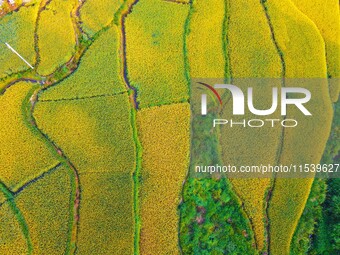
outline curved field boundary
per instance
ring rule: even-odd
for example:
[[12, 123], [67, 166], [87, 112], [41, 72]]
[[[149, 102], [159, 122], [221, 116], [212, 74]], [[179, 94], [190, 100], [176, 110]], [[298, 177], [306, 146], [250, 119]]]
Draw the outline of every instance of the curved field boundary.
[[[28, 254], [32, 254], [33, 248], [32, 240], [31, 239], [30, 235], [29, 228], [25, 219], [19, 208], [17, 207], [15, 202], [14, 199], [14, 195], [1, 181], [0, 183], [0, 190], [5, 196], [7, 200], [6, 202], [8, 203], [20, 226], [21, 228], [22, 233], [25, 238], [27, 246], [27, 250]], [[1, 209], [1, 204], [0, 207]]]

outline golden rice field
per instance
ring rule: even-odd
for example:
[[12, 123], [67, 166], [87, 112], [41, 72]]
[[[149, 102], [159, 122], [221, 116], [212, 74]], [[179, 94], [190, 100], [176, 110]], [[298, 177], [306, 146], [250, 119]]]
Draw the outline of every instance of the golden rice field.
[[[6, 29], [1, 29], [1, 41], [7, 42], [21, 54], [28, 61], [33, 65], [36, 61], [36, 56], [34, 38], [34, 34], [38, 12], [39, 6], [37, 2], [24, 8], [20, 8], [17, 12], [14, 12], [9, 15], [3, 16], [0, 21], [1, 28], [6, 27]], [[3, 78], [14, 73], [21, 72], [29, 68], [28, 66], [18, 58], [10, 51], [5, 47], [1, 47], [0, 52], [0, 59], [1, 63], [0, 68], [0, 78]], [[17, 38], [21, 38], [21, 41], [17, 40]]]
[[[60, 166], [47, 173], [44, 177], [29, 185], [17, 195], [13, 201], [20, 210], [23, 218], [24, 218], [28, 227], [30, 240], [32, 247], [32, 254], [51, 254], [55, 253], [62, 254], [70, 241], [69, 223], [72, 221], [70, 212], [73, 206], [70, 194], [72, 193], [71, 178], [69, 171], [66, 167]], [[58, 213], [55, 212], [57, 207]]]
[[15, 211], [13, 211], [9, 203], [5, 203], [1, 205], [1, 210], [0, 214], [1, 218], [1, 223], [0, 227], [1, 231], [0, 233], [1, 239], [0, 250], [2, 254], [27, 254], [28, 252], [27, 242], [24, 235], [22, 234], [22, 230], [19, 222], [15, 215]]
[[7, 169], [1, 173], [1, 181], [13, 191], [16, 191], [19, 187], [33, 178], [37, 175], [47, 170], [58, 162], [49, 148], [45, 146], [44, 141], [33, 132], [30, 124], [26, 118], [26, 106], [29, 102], [29, 97], [33, 90], [37, 88], [36, 85], [24, 82], [20, 82], [10, 87], [0, 98], [0, 104], [2, 109], [7, 109], [7, 114], [1, 117], [0, 122], [2, 131], [0, 135], [1, 143], [3, 147], [0, 152], [0, 163], [1, 169]]
[[[225, 17], [225, 1], [221, 0], [215, 0], [211, 1], [207, 0], [196, 1], [195, 2], [190, 13], [190, 25], [187, 25], [186, 29], [190, 31], [187, 35], [186, 40], [187, 45], [185, 51], [189, 60], [190, 66], [190, 75], [193, 77], [204, 77], [211, 78], [224, 77], [227, 66], [225, 59], [225, 42], [219, 39], [226, 33], [223, 29], [226, 24]], [[214, 16], [214, 19], [207, 23], [211, 16]]]
[[[330, 92], [333, 102], [337, 101], [340, 88], [339, 84], [335, 79], [333, 83], [332, 78], [339, 78], [340, 74], [340, 44], [339, 40], [340, 34], [340, 25], [339, 20], [340, 16], [339, 12], [338, 3], [335, 1], [298, 1], [294, 0], [293, 2], [299, 10], [309, 18], [317, 27], [324, 40], [326, 54], [327, 66], [327, 73], [331, 80], [330, 88]], [[322, 11], [320, 14], [320, 9]]]
[[121, 8], [122, 8], [124, 4], [128, 0], [118, 0], [114, 1], [106, 0], [95, 0], [91, 1], [85, 1], [83, 5], [80, 9], [80, 14], [82, 23], [81, 24], [82, 29], [90, 36], [93, 36], [103, 28], [109, 26], [113, 19], [113, 14], [117, 12]]
[[[182, 187], [181, 182], [185, 178], [188, 165], [189, 137], [189, 123], [188, 116], [190, 112], [188, 103], [183, 103], [143, 109], [137, 115], [138, 131], [140, 135], [140, 141], [143, 147], [142, 158], [142, 163], [140, 173], [140, 183], [141, 187], [139, 191], [140, 199], [140, 215], [142, 224], [141, 228], [140, 251], [143, 254], [177, 254], [178, 236], [177, 230], [178, 218], [177, 206], [180, 200]], [[168, 121], [163, 121], [165, 117]]]
[[[196, 155], [207, 143], [209, 147], [198, 160], [210, 157], [225, 165], [274, 165], [339, 163], [339, 110], [340, 72], [340, 25], [339, 2], [335, 0], [119, 0], [112, 1], [85, 0], [8, 0], [0, 2], [0, 255], [71, 254], [163, 255], [174, 254], [311, 255], [340, 254], [339, 220], [337, 211], [336, 179], [316, 179], [313, 172], [301, 178], [285, 178], [284, 174], [270, 174], [265, 178], [216, 175], [212, 177], [195, 177], [190, 171]], [[235, 103], [231, 93], [221, 93], [223, 105], [219, 112], [221, 118], [238, 120], [271, 118], [279, 120], [296, 119], [299, 125], [295, 128], [265, 126], [261, 128], [226, 127], [204, 130], [191, 111], [198, 105], [191, 93], [195, 82], [200, 79], [212, 85], [218, 81], [227, 81], [246, 91], [251, 80], [257, 109], [268, 109], [272, 101], [272, 88], [303, 87], [313, 94], [307, 108], [313, 116], [304, 116], [298, 108], [289, 106], [286, 115], [282, 116], [279, 110], [267, 116], [259, 116], [247, 111], [241, 116], [233, 115], [232, 108]], [[197, 140], [197, 130], [204, 131], [205, 140]], [[28, 63], [19, 58], [14, 50]]]
[[117, 27], [114, 26], [103, 33], [89, 48], [84, 54], [80, 61], [82, 63], [74, 74], [68, 77], [59, 84], [55, 86], [54, 85], [40, 95], [41, 101], [48, 101], [62, 99], [71, 99], [93, 97], [91, 96], [112, 95], [126, 91], [126, 90], [121, 73], [121, 64], [119, 56], [119, 34]]
[[[286, 73], [286, 77], [290, 78], [301, 77], [305, 77], [318, 78], [327, 77], [326, 62], [324, 48], [324, 42], [314, 23], [300, 12], [290, 1], [282, 1], [277, 4], [267, 4], [269, 12], [272, 18], [274, 31], [277, 30], [280, 36], [277, 37], [278, 43], [285, 57]], [[313, 98], [313, 113], [316, 119], [312, 125], [310, 121], [301, 120], [300, 125], [304, 125], [301, 129], [284, 131], [284, 138], [286, 142], [283, 145], [280, 161], [284, 164], [293, 162], [296, 163], [311, 162], [316, 163], [320, 162], [325, 141], [327, 140], [332, 118], [332, 113], [330, 97], [328, 90], [327, 83], [324, 81], [318, 84], [313, 84], [309, 89], [316, 92], [317, 98]], [[289, 251], [290, 243], [308, 197], [313, 180], [312, 179], [277, 179], [271, 200], [273, 205], [269, 207], [269, 218], [272, 222], [271, 233], [272, 235], [270, 247], [274, 254], [287, 254]], [[302, 118], [297, 111], [292, 111], [287, 114], [287, 118], [293, 116], [296, 118]], [[296, 86], [296, 84], [290, 85], [289, 79], [284, 86]], [[303, 137], [315, 137], [313, 140], [303, 139]], [[324, 134], [316, 131], [324, 129]], [[282, 194], [290, 194], [290, 196], [282, 197]], [[280, 35], [288, 34], [286, 38]], [[323, 88], [316, 88], [316, 86], [323, 86]], [[289, 9], [291, 12], [284, 11]], [[305, 36], [301, 37], [302, 32]]]
[[134, 6], [133, 11], [126, 20], [126, 41], [127, 75], [130, 81], [131, 85], [137, 89], [138, 95], [137, 99], [143, 109], [145, 107], [157, 106], [174, 102], [185, 102], [188, 98], [188, 85], [185, 76], [183, 44], [184, 24], [189, 9], [189, 5], [175, 4], [170, 4], [164, 1], [154, 0], [146, 0], [140, 2]]
[[37, 72], [40, 74], [45, 75], [52, 73], [60, 66], [69, 60], [75, 52], [75, 47], [76, 43], [75, 39], [74, 30], [70, 14], [76, 5], [76, 1], [50, 1], [45, 7], [45, 9], [39, 13], [39, 23], [37, 23], [37, 31], [39, 54], [40, 59], [39, 60]]

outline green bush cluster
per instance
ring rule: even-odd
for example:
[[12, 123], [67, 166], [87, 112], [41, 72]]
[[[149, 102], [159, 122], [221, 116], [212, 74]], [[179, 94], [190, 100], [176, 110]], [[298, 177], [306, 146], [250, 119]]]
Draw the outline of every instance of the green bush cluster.
[[[327, 180], [327, 189], [326, 198], [322, 208], [322, 216], [319, 220], [311, 246], [310, 253], [313, 254], [336, 254], [340, 253], [340, 210], [339, 206], [340, 202], [340, 180], [337, 178]], [[332, 163], [339, 163], [340, 139], [340, 121], [339, 117], [340, 111], [340, 100], [334, 106], [334, 115], [331, 133], [321, 162], [329, 164]]]
[[244, 216], [241, 211], [241, 206], [231, 190], [231, 186], [226, 179], [207, 179], [189, 178], [184, 186], [183, 195], [183, 201], [180, 206], [181, 213], [180, 226], [180, 243], [183, 254], [256, 254], [253, 233], [249, 227], [250, 223]]
[[291, 243], [290, 252], [292, 255], [297, 254], [307, 254], [311, 247], [312, 236], [314, 233], [316, 225], [320, 219], [322, 215], [322, 206], [321, 206], [325, 199], [326, 183], [324, 179], [315, 179], [312, 186], [310, 194], [303, 212], [301, 216], [300, 220], [296, 229]]

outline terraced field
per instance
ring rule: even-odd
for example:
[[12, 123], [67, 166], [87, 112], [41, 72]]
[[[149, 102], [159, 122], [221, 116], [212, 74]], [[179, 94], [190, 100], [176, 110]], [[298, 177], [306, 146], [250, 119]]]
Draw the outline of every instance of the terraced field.
[[[43, 75], [47, 75], [52, 73], [60, 66], [65, 63], [74, 55], [76, 42], [75, 39], [75, 33], [70, 14], [73, 11], [76, 1], [49, 1], [49, 3], [45, 5], [43, 10], [39, 14], [39, 21], [37, 24], [37, 37], [39, 53], [39, 59], [37, 72]], [[54, 47], [50, 46], [54, 45]]]
[[[13, 47], [23, 55], [30, 63], [34, 64], [36, 61], [36, 55], [34, 41], [34, 34], [39, 5], [38, 3], [33, 4], [28, 6], [24, 8], [20, 8], [17, 12], [14, 12], [10, 15], [6, 15], [2, 17], [0, 22], [1, 30], [1, 41], [10, 43]], [[12, 52], [5, 47], [1, 47], [0, 52], [0, 59], [1, 63], [0, 70], [0, 78], [3, 78], [12, 74], [13, 73], [22, 72], [28, 69], [27, 65], [18, 58], [14, 57]], [[17, 38], [22, 38], [22, 40], [17, 40]], [[7, 29], [3, 29], [4, 26]]]
[[[198, 178], [189, 172], [193, 151], [198, 152], [202, 143], [207, 142], [219, 163], [227, 165], [292, 164], [319, 163], [322, 158], [334, 163], [339, 162], [338, 115], [333, 113], [339, 94], [340, 48], [339, 2], [333, 0], [323, 1], [271, 0], [266, 1], [244, 0], [118, 0], [114, 1], [82, 0], [32, 0], [28, 1], [0, 1], [0, 149], [0, 254], [201, 254], [293, 254], [338, 254], [336, 227], [325, 228], [325, 222], [334, 222], [326, 217], [331, 213], [322, 207], [323, 200], [333, 201], [326, 188], [327, 182], [334, 191], [334, 182], [314, 179], [314, 173], [299, 179], [281, 178], [280, 174], [264, 178], [232, 178], [217, 175], [210, 178]], [[299, 121], [299, 128], [265, 127], [254, 130], [240, 127], [220, 129], [216, 137], [206, 141], [193, 140], [195, 119], [191, 112], [194, 103], [189, 96], [196, 78], [234, 82], [244, 91], [255, 78], [254, 97], [261, 98], [256, 104], [258, 109], [267, 109], [271, 102], [271, 88], [303, 87], [309, 89], [313, 96], [307, 107], [314, 115], [307, 119], [298, 109], [288, 108], [287, 115], [281, 116], [279, 111], [267, 117], [282, 121], [291, 117]], [[231, 118], [233, 101], [230, 94], [226, 93], [221, 96], [225, 103], [220, 112], [222, 118]], [[234, 116], [237, 121], [259, 117], [246, 111], [244, 116]], [[13, 47], [33, 68], [20, 59], [5, 43]], [[329, 245], [325, 245], [324, 236], [329, 236]], [[212, 134], [214, 130], [206, 130], [206, 135]]]
[[[140, 198], [141, 236], [140, 243], [140, 252], [143, 254], [177, 254], [178, 236], [177, 230], [178, 222], [177, 207], [179, 203], [182, 185], [182, 182], [186, 175], [188, 164], [189, 138], [189, 105], [185, 103], [150, 108], [139, 111], [137, 117], [138, 129], [140, 136], [140, 141], [143, 147], [143, 152], [142, 163], [140, 173], [141, 182], [139, 194]], [[168, 120], [163, 122], [164, 118]], [[160, 144], [157, 147], [155, 143]]]

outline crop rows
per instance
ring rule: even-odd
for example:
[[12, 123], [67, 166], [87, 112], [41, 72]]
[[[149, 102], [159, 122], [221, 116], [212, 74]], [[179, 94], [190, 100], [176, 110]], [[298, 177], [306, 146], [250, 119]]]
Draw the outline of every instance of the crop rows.
[[[1, 134], [0, 167], [0, 254], [60, 254], [64, 253], [95, 254], [219, 254], [227, 253], [256, 254], [263, 251], [272, 254], [296, 254], [310, 244], [304, 238], [306, 233], [314, 232], [306, 225], [311, 224], [303, 213], [309, 208], [317, 208], [325, 198], [317, 196], [325, 191], [321, 183], [313, 182], [313, 175], [305, 179], [195, 179], [187, 175], [190, 149], [190, 108], [189, 101], [190, 83], [193, 78], [276, 78], [277, 87], [297, 86], [290, 78], [322, 78], [310, 85], [302, 80], [298, 87], [307, 87], [314, 96], [310, 103], [313, 120], [305, 120], [297, 110], [289, 110], [286, 118], [298, 119], [302, 129], [265, 128], [250, 132], [238, 128], [221, 130], [221, 162], [235, 165], [260, 164], [316, 163], [320, 161], [330, 131], [333, 112], [332, 104], [338, 96], [338, 84], [331, 79], [339, 76], [339, 11], [335, 2], [329, 1], [322, 15], [317, 14], [323, 3], [306, 1], [205, 0], [183, 1], [140, 0], [110, 1], [41, 1], [35, 0], [0, 18], [0, 34], [36, 67], [37, 72], [31, 71], [5, 47], [0, 47], [0, 105], [5, 113], [0, 119]], [[259, 107], [265, 107], [271, 102], [270, 86], [257, 86], [263, 97]], [[231, 102], [228, 103], [221, 116], [230, 116]], [[319, 201], [316, 206], [312, 202], [313, 198]]]

